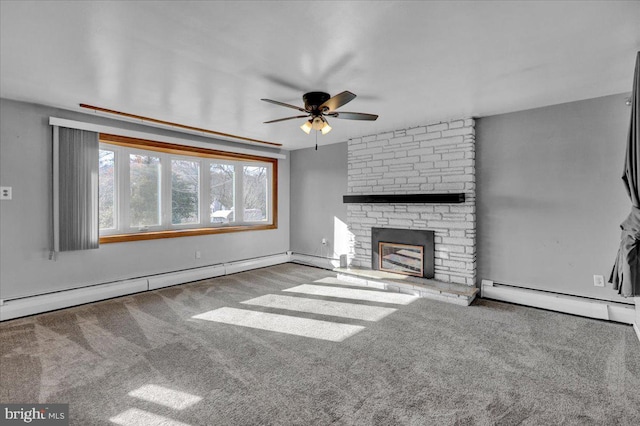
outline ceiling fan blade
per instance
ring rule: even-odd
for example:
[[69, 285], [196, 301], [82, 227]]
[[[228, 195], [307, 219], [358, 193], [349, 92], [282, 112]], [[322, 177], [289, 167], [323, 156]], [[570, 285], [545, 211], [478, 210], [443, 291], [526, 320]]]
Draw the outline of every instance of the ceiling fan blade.
[[360, 120], [371, 121], [375, 121], [378, 117], [378, 115], [365, 113], [349, 112], [333, 112], [329, 114], [326, 114], [330, 116], [339, 119]]
[[298, 115], [300, 116], [296, 116], [278, 119], [273, 120], [264, 122], [264, 124], [274, 123], [277, 122], [289, 120], [294, 119], [302, 118], [306, 118], [309, 116], [307, 115]]
[[319, 106], [320, 111], [324, 110], [326, 107], [329, 111], [333, 111], [338, 108], [346, 104], [356, 98], [356, 95], [348, 91], [344, 91], [332, 97]]
[[308, 112], [303, 108], [289, 104], [273, 100], [267, 99], [260, 99], [263, 101], [282, 106], [290, 108], [295, 109], [302, 112]]
[[306, 88], [293, 82], [284, 79], [280, 77], [273, 75], [267, 74], [263, 77], [270, 82], [295, 91], [298, 92], [303, 92], [307, 91]]

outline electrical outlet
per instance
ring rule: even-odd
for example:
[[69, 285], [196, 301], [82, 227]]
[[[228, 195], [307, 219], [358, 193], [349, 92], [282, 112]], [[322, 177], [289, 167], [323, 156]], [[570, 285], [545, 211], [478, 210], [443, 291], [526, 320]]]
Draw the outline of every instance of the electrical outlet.
[[0, 187], [0, 200], [11, 200], [12, 198], [12, 187]]
[[201, 257], [201, 251], [197, 250], [199, 251], [195, 251], [195, 259], [200, 259]]
[[594, 286], [601, 287], [605, 287], [605, 283], [604, 278], [602, 275], [593, 275], [593, 280]]

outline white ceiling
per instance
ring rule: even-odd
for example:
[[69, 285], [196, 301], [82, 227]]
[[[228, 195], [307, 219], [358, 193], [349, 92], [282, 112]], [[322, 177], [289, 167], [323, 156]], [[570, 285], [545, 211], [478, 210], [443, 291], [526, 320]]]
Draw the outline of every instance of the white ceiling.
[[340, 1], [178, 2], [4, 1], [0, 2], [0, 96], [77, 110], [82, 103], [283, 144], [287, 150], [313, 146], [315, 134], [308, 136], [299, 129], [303, 119], [265, 125], [263, 121], [295, 115], [297, 111], [262, 102], [263, 97], [303, 106], [301, 95], [308, 91], [325, 91], [333, 95], [348, 89], [359, 96], [341, 110], [380, 114], [376, 123], [330, 119], [334, 131], [318, 138], [320, 144], [342, 142], [350, 138], [465, 116], [483, 116], [631, 91], [636, 51], [640, 50], [640, 2], [587, 1], [551, 2], [458, 2]]

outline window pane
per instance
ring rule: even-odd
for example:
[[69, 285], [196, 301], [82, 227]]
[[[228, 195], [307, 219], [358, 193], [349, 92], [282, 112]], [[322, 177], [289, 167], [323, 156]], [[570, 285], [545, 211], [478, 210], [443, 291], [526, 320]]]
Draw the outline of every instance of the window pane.
[[115, 201], [115, 153], [112, 151], [99, 149], [99, 229], [113, 229], [115, 225], [114, 213]]
[[130, 157], [130, 222], [132, 227], [156, 226], [161, 224], [160, 215], [160, 180], [161, 176], [160, 171], [160, 158], [152, 156], [131, 154]]
[[211, 202], [210, 211], [210, 223], [226, 223], [234, 221], [234, 180], [235, 166], [224, 164], [210, 164], [210, 198]]
[[199, 188], [200, 184], [199, 179], [200, 165], [198, 161], [172, 160], [171, 165], [172, 205], [172, 224], [188, 224], [199, 223]]
[[243, 172], [244, 220], [249, 222], [252, 221], [267, 221], [267, 196], [268, 192], [267, 187], [268, 180], [267, 175], [267, 167], [261, 166], [243, 166]]

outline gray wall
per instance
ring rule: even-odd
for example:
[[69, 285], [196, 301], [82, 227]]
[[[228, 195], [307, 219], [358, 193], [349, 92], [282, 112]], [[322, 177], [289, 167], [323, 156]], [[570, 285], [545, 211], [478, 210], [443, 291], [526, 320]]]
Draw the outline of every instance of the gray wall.
[[[319, 146], [317, 151], [313, 148], [291, 151], [291, 248], [293, 252], [319, 256], [332, 256], [336, 254], [344, 254], [344, 241], [335, 242], [345, 237], [336, 226], [336, 219], [346, 224], [346, 206], [342, 201], [342, 196], [347, 193], [347, 142], [323, 146]], [[328, 242], [327, 248], [321, 245], [322, 238], [326, 238]]]
[[603, 275], [607, 281], [617, 250], [620, 236], [619, 225], [630, 211], [630, 205], [621, 180], [624, 151], [629, 123], [630, 111], [623, 94], [478, 119], [476, 126], [477, 136], [476, 159], [479, 280], [488, 279], [501, 283], [602, 299], [625, 301], [609, 288], [593, 287], [593, 274]]
[[[521, 286], [603, 299], [623, 301], [609, 288], [593, 287], [592, 274], [608, 276], [618, 246], [619, 224], [628, 213], [629, 204], [620, 179], [630, 111], [624, 103], [625, 94], [478, 119], [477, 125], [477, 160], [478, 266], [479, 278]], [[49, 115], [177, 136], [171, 132], [109, 120], [105, 118], [2, 99], [0, 105], [0, 185], [14, 187], [14, 200], [0, 202], [0, 299], [21, 296], [282, 252], [290, 248], [295, 252], [316, 255], [334, 255], [335, 218], [346, 223], [346, 206], [341, 202], [347, 188], [347, 143], [343, 143], [291, 152], [291, 181], [289, 177], [289, 161], [279, 161], [279, 228], [275, 230], [102, 245], [99, 250], [62, 254], [55, 263], [47, 260], [49, 237], [51, 132], [47, 122]], [[321, 238], [328, 238], [329, 246], [324, 249], [320, 243]], [[194, 250], [202, 250], [202, 259], [194, 259]], [[181, 134], [184, 139], [206, 140]], [[291, 205], [289, 210], [289, 186], [291, 190]]]
[[[51, 177], [51, 129], [47, 119], [52, 116], [179, 137], [186, 140], [211, 141], [205, 138], [111, 120], [102, 117], [3, 99], [0, 104], [0, 185], [13, 187], [13, 201], [0, 201], [0, 298], [7, 299], [148, 275], [285, 252], [289, 249], [289, 160], [280, 160], [278, 181], [279, 207], [278, 229], [159, 240], [105, 244], [96, 250], [59, 254], [57, 261], [47, 260], [50, 245]], [[195, 259], [195, 250], [201, 251], [202, 259]]]
[[[620, 297], [609, 287], [599, 288], [593, 286], [593, 274], [608, 276], [619, 244], [619, 225], [628, 213], [630, 205], [623, 188], [621, 178], [624, 149], [630, 114], [623, 94], [478, 119], [476, 125], [476, 148], [478, 244], [478, 280], [489, 279], [497, 282], [567, 294], [632, 303]], [[346, 208], [340, 197], [346, 193], [347, 177], [347, 143], [323, 147], [293, 151], [291, 157], [291, 249], [295, 252], [320, 255], [320, 238], [332, 238], [335, 216], [346, 222]]]

